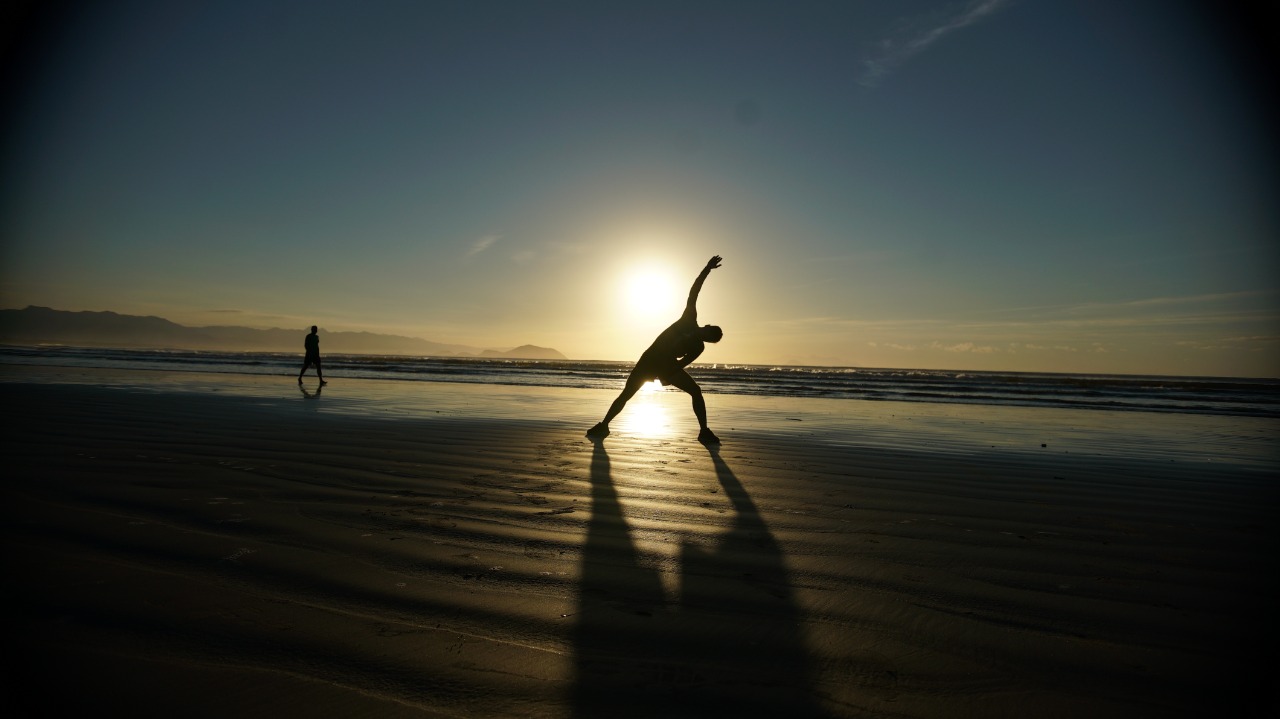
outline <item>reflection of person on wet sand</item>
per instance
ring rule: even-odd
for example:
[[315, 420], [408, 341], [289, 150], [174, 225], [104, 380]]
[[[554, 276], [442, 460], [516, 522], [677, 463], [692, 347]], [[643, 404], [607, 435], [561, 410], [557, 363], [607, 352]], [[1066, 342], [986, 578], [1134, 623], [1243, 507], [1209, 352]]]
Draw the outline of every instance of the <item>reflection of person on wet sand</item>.
[[631, 372], [621, 392], [611, 405], [603, 420], [585, 433], [592, 439], [601, 439], [609, 435], [609, 423], [623, 408], [629, 399], [648, 381], [657, 379], [665, 385], [673, 385], [691, 395], [694, 411], [700, 426], [699, 441], [706, 443], [720, 443], [718, 439], [707, 426], [705, 403], [699, 386], [685, 369], [705, 350], [705, 342], [719, 342], [723, 334], [720, 327], [712, 325], [697, 326], [696, 301], [704, 281], [713, 269], [720, 267], [721, 256], [712, 256], [692, 285], [684, 312], [680, 318], [661, 333], [642, 355]]
[[319, 348], [318, 328], [312, 325], [310, 334], [304, 339], [305, 356], [303, 365], [298, 377], [298, 383], [302, 384], [303, 380], [303, 376], [308, 368], [313, 365], [315, 366], [318, 379], [321, 386], [327, 384], [323, 377]]

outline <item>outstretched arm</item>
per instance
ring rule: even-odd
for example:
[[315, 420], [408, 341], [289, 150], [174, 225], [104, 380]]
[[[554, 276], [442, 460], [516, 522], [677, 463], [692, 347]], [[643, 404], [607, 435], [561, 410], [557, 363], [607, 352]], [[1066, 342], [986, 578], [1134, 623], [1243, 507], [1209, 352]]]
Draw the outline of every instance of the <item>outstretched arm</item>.
[[705, 280], [712, 270], [719, 267], [722, 259], [721, 256], [716, 255], [711, 258], [695, 280], [691, 288], [683, 316], [692, 318], [696, 320], [696, 301]]

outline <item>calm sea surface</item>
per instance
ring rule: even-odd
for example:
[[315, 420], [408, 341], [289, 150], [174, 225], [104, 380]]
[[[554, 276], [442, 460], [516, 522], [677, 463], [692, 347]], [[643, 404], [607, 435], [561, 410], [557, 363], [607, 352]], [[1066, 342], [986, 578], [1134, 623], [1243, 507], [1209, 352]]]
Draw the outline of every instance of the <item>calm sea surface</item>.
[[[1224, 378], [955, 371], [713, 364], [696, 364], [689, 370], [707, 393], [782, 397], [1092, 409], [1280, 418], [1280, 380]], [[545, 361], [350, 355], [324, 355], [324, 367], [327, 377], [605, 389], [618, 389], [630, 369], [631, 363], [592, 361]], [[301, 363], [301, 354], [97, 349], [59, 347], [41, 348], [4, 347], [0, 349], [0, 364], [275, 375], [296, 375]]]

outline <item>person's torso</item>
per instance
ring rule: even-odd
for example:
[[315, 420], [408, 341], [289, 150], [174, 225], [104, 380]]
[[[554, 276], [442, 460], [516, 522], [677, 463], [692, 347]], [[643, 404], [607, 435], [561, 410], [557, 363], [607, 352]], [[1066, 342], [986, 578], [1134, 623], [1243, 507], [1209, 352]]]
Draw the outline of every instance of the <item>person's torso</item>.
[[657, 359], [670, 359], [679, 358], [700, 350], [705, 346], [701, 338], [700, 331], [695, 321], [682, 319], [670, 326], [657, 337], [645, 354]]

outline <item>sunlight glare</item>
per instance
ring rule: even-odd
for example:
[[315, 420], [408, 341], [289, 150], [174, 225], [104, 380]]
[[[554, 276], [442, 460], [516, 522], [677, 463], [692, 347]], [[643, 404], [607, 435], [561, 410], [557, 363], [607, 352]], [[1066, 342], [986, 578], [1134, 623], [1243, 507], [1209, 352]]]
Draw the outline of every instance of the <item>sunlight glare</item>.
[[616, 420], [618, 427], [627, 433], [648, 438], [668, 438], [674, 436], [676, 429], [670, 415], [672, 407], [659, 382], [655, 380], [645, 384], [626, 406], [625, 410]]
[[681, 298], [669, 272], [651, 266], [631, 271], [623, 283], [623, 302], [632, 315], [646, 318], [653, 317], [678, 316]]

